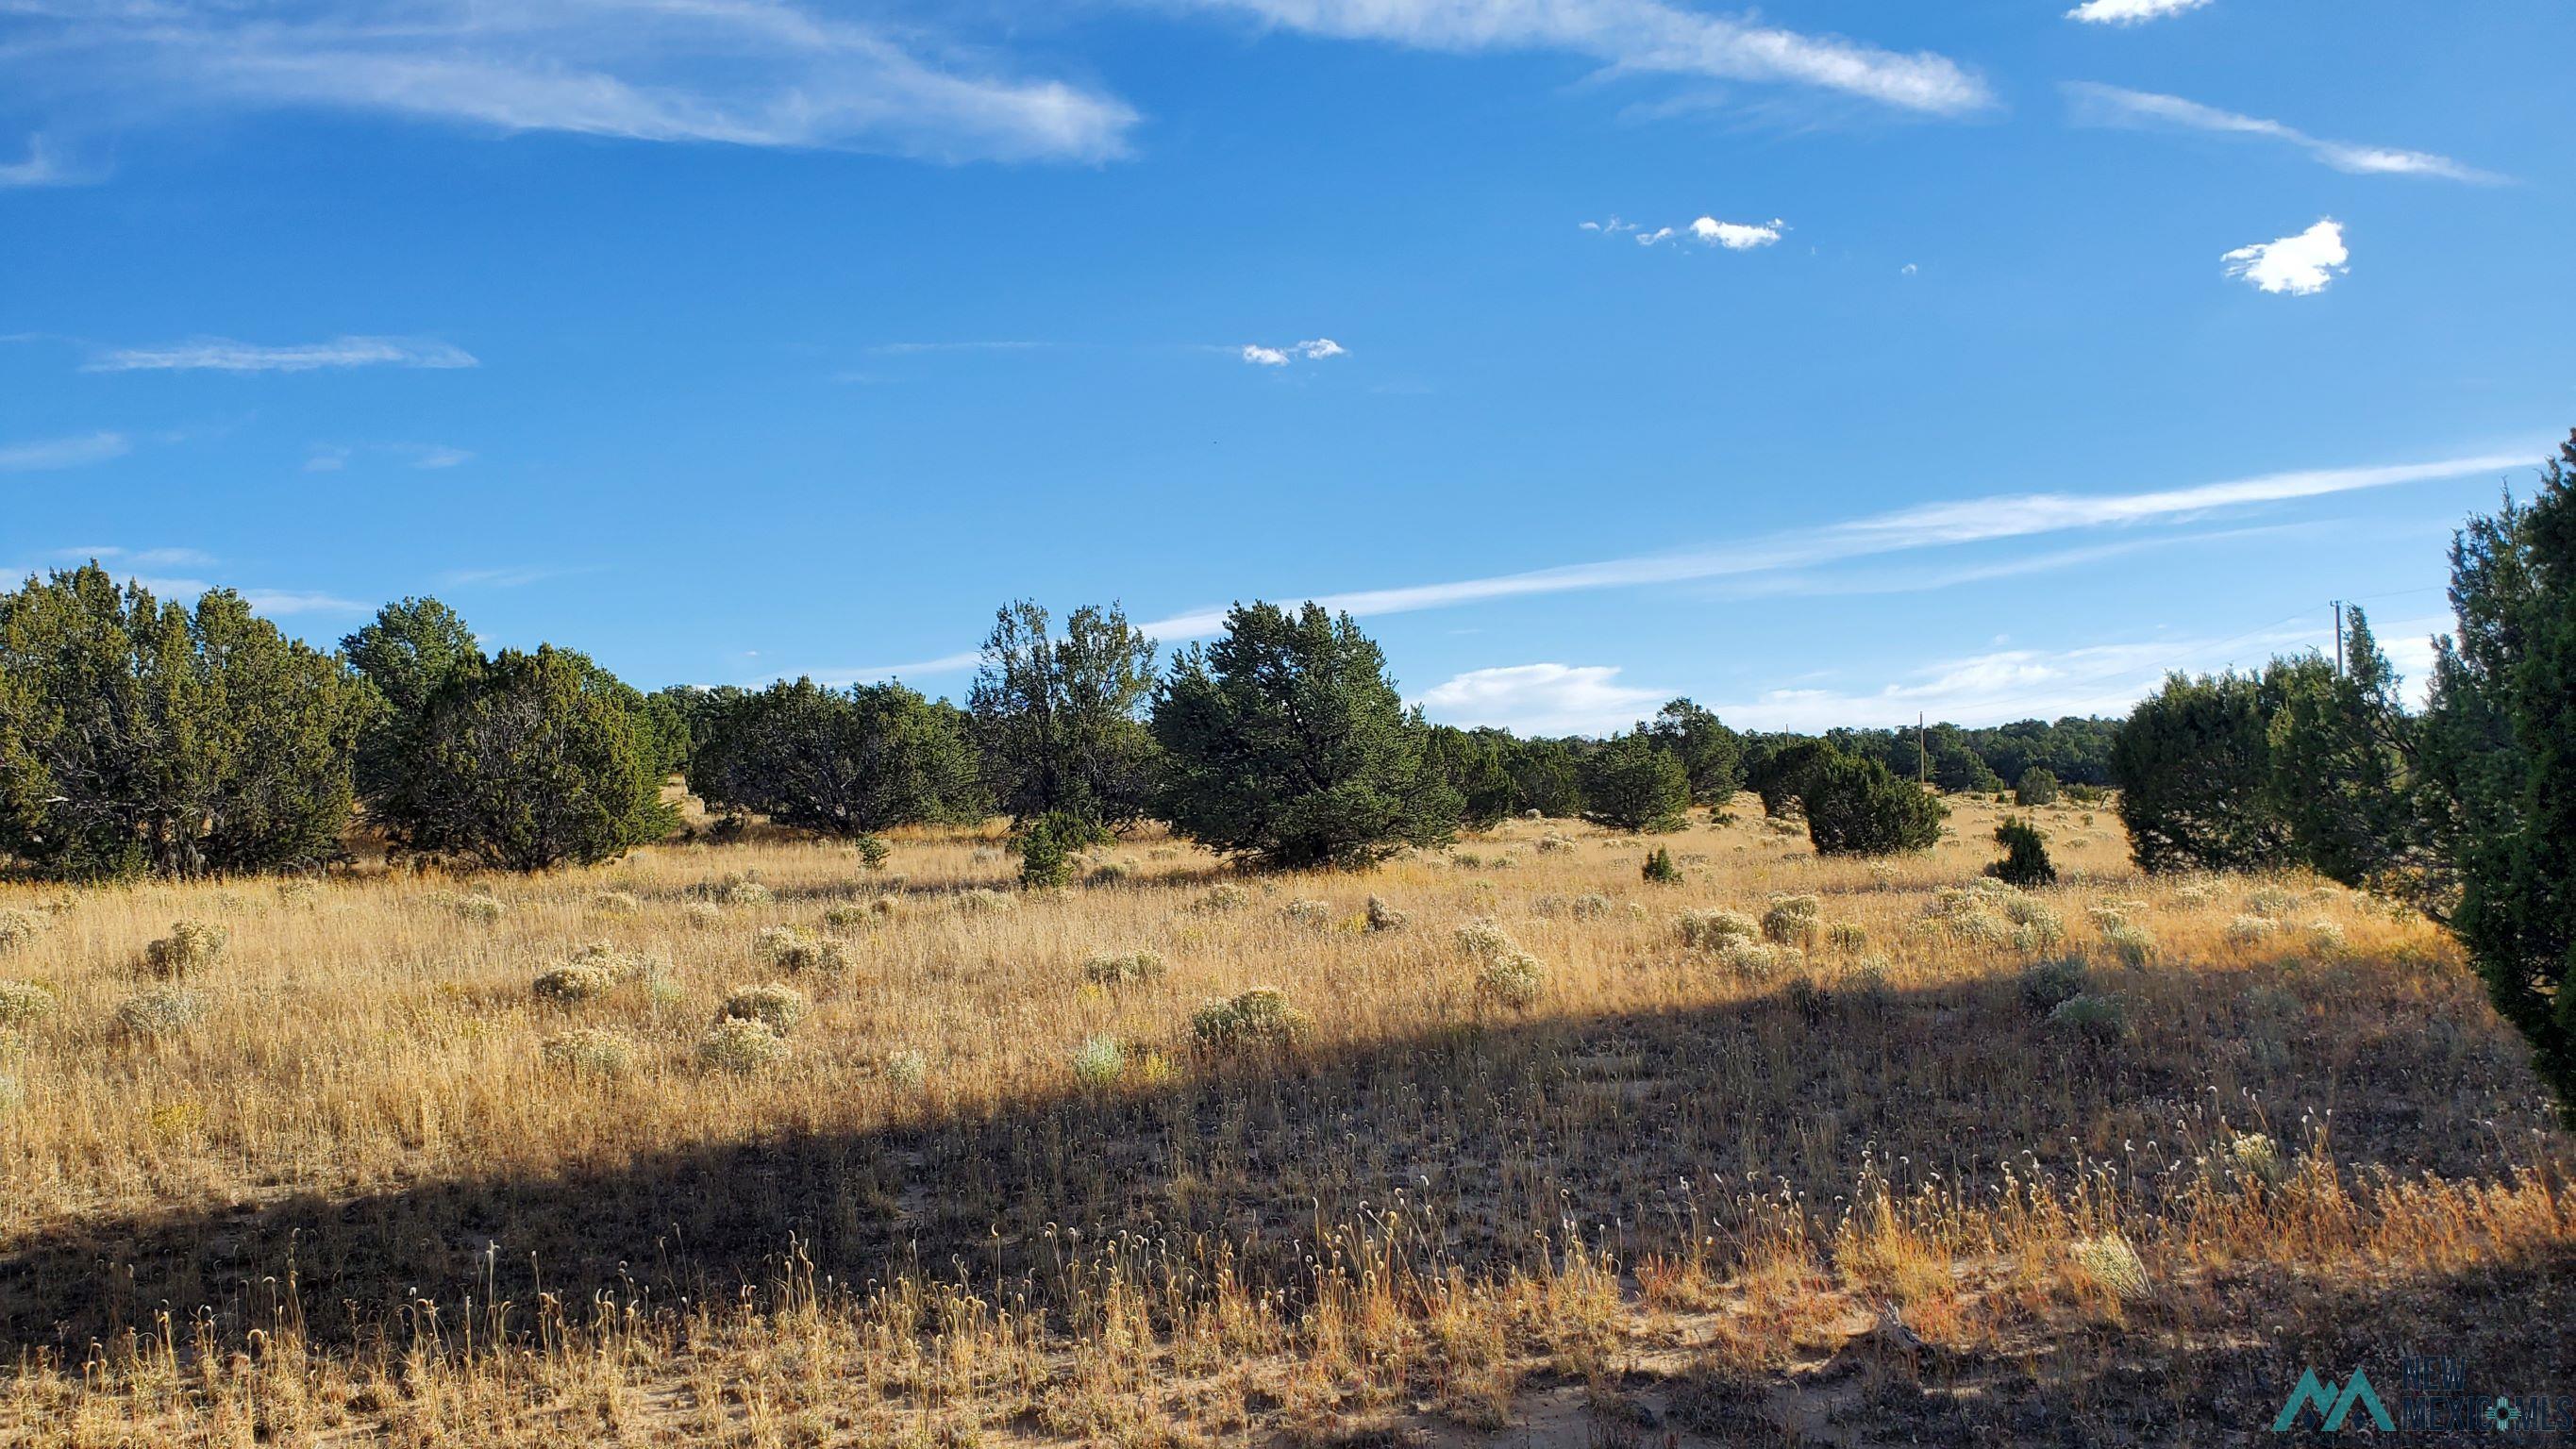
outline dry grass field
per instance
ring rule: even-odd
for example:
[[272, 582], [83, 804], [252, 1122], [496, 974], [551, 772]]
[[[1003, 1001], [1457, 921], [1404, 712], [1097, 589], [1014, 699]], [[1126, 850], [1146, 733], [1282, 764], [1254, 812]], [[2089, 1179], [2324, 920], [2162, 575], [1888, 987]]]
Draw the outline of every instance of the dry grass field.
[[[1667, 838], [1686, 879], [1641, 880], [1647, 841], [1531, 820], [1363, 875], [1237, 877], [1159, 837], [1117, 843], [1081, 887], [1032, 897], [989, 835], [907, 835], [881, 873], [841, 847], [782, 841], [662, 847], [590, 873], [480, 881], [397, 874], [60, 893], [1, 886], [0, 1131], [0, 1442], [13, 1444], [1528, 1445], [2259, 1442], [2300, 1371], [2455, 1354], [2474, 1377], [2563, 1392], [2576, 1380], [2576, 1202], [2569, 1153], [2512, 1038], [2439, 932], [2361, 896], [2302, 880], [2140, 878], [2109, 811], [2040, 810], [2066, 882], [2024, 894], [1977, 887], [1997, 807], [1961, 804], [1941, 849], [1887, 865], [1822, 860], [1752, 813]], [[157, 951], [183, 920], [225, 936]]]

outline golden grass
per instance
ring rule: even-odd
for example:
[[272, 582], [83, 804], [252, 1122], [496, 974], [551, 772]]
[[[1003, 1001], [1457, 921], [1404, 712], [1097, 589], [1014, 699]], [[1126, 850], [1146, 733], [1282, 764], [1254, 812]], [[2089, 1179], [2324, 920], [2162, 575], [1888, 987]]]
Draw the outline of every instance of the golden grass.
[[[1824, 861], [1757, 818], [1669, 837], [1684, 883], [1640, 880], [1647, 841], [1529, 821], [1367, 874], [1253, 879], [1226, 909], [1213, 861], [1159, 837], [1113, 845], [1114, 882], [1023, 896], [989, 833], [905, 837], [882, 875], [828, 844], [663, 847], [595, 872], [465, 883], [379, 872], [298, 890], [260, 881], [61, 894], [0, 888], [0, 909], [51, 914], [0, 952], [0, 978], [38, 981], [58, 1006], [20, 1026], [0, 1094], [0, 1335], [19, 1348], [0, 1436], [37, 1444], [313, 1442], [377, 1434], [405, 1443], [1223, 1443], [1513, 1425], [1546, 1443], [1556, 1392], [1594, 1444], [1661, 1432], [1778, 1439], [1945, 1424], [2008, 1439], [2033, 1411], [2097, 1437], [2225, 1441], [2271, 1413], [2305, 1355], [2387, 1349], [2409, 1325], [2531, 1364], [2566, 1363], [2565, 1286], [2576, 1228], [2566, 1153], [2514, 1044], [2440, 934], [2360, 896], [2305, 881], [2141, 880], [2108, 811], [2039, 810], [2067, 883], [2012, 901], [1968, 898], [1997, 809], [1968, 803], [1939, 851], [1886, 865]], [[187, 977], [200, 1019], [144, 1034], [118, 1011], [155, 984], [146, 951], [184, 919], [228, 931], [228, 948]], [[700, 1051], [728, 997], [777, 984], [732, 1011], [790, 1017], [782, 1060], [728, 1071]], [[2115, 1020], [2089, 1034], [2024, 999], [2023, 968], [2072, 954]], [[1204, 1006], [1278, 990], [1295, 1030], [1193, 1031]], [[1725, 908], [1774, 938], [1685, 941], [1682, 913]], [[1485, 920], [1530, 961], [1498, 987]], [[1086, 969], [1142, 950], [1160, 969]], [[1407, 920], [1370, 930], [1371, 895]]]

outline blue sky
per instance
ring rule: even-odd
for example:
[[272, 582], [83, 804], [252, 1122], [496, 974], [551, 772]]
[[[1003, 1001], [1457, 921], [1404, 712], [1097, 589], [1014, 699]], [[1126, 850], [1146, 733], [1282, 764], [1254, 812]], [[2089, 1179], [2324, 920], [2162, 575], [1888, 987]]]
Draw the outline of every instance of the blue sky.
[[386, 597], [435, 592], [497, 645], [575, 644], [643, 686], [882, 675], [953, 693], [997, 604], [1117, 600], [1178, 644], [1233, 599], [1327, 597], [1357, 611], [1434, 718], [1550, 730], [1605, 730], [1684, 693], [1762, 729], [2119, 710], [2168, 667], [2208, 668], [2325, 642], [2331, 598], [2364, 600], [2405, 667], [2440, 620], [2448, 533], [2576, 425], [2576, 98], [2521, 63], [2576, 51], [2576, 14], [2558, 2], [2285, 4], [2278, 0], [1778, 4], [1757, 14], [1668, 0], [977, 0], [933, 6], [658, 0], [227, 5], [209, 0], [0, 0], [0, 564], [17, 574], [92, 555], [171, 591], [238, 586], [296, 633], [334, 640]]

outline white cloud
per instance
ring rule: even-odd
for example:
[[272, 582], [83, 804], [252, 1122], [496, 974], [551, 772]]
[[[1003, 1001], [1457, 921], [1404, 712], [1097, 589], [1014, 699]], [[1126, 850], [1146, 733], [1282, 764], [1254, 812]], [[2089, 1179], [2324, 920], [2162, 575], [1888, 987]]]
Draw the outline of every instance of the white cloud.
[[1907, 276], [1917, 275], [1919, 269], [1916, 263], [1906, 263], [1900, 269], [1900, 275]]
[[[1773, 244], [1779, 240], [1786, 223], [1776, 217], [1767, 223], [1722, 222], [1710, 216], [1701, 216], [1684, 227], [1663, 226], [1649, 232], [1630, 225], [1624, 229], [1635, 233], [1634, 239], [1640, 246], [1652, 246], [1668, 240], [1683, 238], [1733, 251], [1743, 251]], [[1614, 218], [1610, 227], [1588, 222], [1582, 224], [1585, 229], [1615, 232], [1621, 229]]]
[[2065, 18], [2088, 23], [2126, 26], [2139, 24], [2202, 8], [2213, 0], [2085, 0], [2085, 2], [2065, 12]]
[[1374, 40], [1441, 51], [1556, 50], [1598, 59], [1621, 71], [1815, 87], [1917, 112], [1947, 116], [1986, 109], [1995, 99], [1982, 79], [1944, 56], [1928, 52], [1898, 53], [1841, 37], [1807, 34], [1652, 0], [1183, 0], [1204, 9], [1247, 13], [1280, 27], [1337, 38]]
[[12, 444], [0, 444], [0, 472], [46, 471], [92, 464], [123, 456], [132, 450], [130, 443], [122, 434], [104, 431], [92, 434]]
[[[2546, 450], [2537, 443], [2526, 449], [2417, 463], [2293, 471], [2170, 489], [2094, 496], [2057, 493], [1997, 495], [1927, 504], [1799, 531], [1778, 533], [1699, 550], [1619, 558], [1495, 576], [1316, 596], [1322, 606], [1367, 618], [1496, 600], [1779, 574], [1785, 570], [1963, 544], [2031, 537], [2082, 529], [2136, 526], [2199, 518], [2214, 512], [2526, 468]], [[981, 655], [965, 652], [901, 665], [811, 671], [817, 679], [840, 681], [948, 673], [975, 667]], [[1226, 610], [1215, 606], [1140, 624], [1142, 631], [1165, 642], [1210, 637], [1222, 629]], [[1963, 572], [1953, 583], [1998, 576], [2009, 564]], [[1290, 591], [1269, 597], [1299, 598]]]
[[257, 345], [220, 338], [201, 338], [161, 346], [113, 350], [97, 355], [82, 365], [84, 371], [109, 372], [148, 370], [210, 370], [240, 372], [293, 372], [378, 365], [438, 369], [470, 368], [480, 365], [473, 355], [442, 341], [393, 337], [343, 336], [324, 343], [272, 346]]
[[1767, 224], [1747, 224], [1717, 221], [1709, 216], [1702, 216], [1691, 223], [1691, 233], [1698, 240], [1732, 250], [1746, 250], [1775, 243], [1780, 237], [1783, 222], [1776, 218]]
[[2309, 295], [2323, 291], [2335, 277], [2348, 273], [2349, 253], [2340, 224], [2330, 219], [2322, 219], [2301, 233], [2232, 250], [2222, 256], [2227, 276], [2241, 278], [2268, 294]]
[[1616, 684], [1620, 669], [1614, 666], [1569, 666], [1558, 662], [1469, 670], [1425, 691], [1417, 701], [1428, 715], [1442, 723], [1468, 728], [1500, 726], [1525, 734], [1605, 734], [1625, 729], [1670, 699], [1672, 692]]
[[2222, 110], [2179, 97], [2087, 82], [2069, 82], [2063, 86], [2077, 124], [2138, 128], [2164, 126], [2273, 140], [2298, 148], [2330, 168], [2353, 174], [2413, 175], [2487, 184], [2500, 183], [2508, 178], [2432, 153], [2333, 141], [2315, 137], [2281, 122]]
[[1241, 347], [1239, 355], [1245, 363], [1271, 367], [1284, 367], [1295, 361], [1323, 359], [1347, 355], [1347, 349], [1330, 338], [1317, 338], [1277, 347], [1249, 343]]
[[511, 131], [557, 131], [654, 141], [864, 150], [941, 159], [1105, 159], [1123, 154], [1138, 115], [1120, 99], [1058, 80], [1021, 80], [933, 38], [884, 30], [788, 0], [533, 0], [500, 6], [465, 0], [296, 0], [247, 7], [228, 0], [158, 0], [120, 6], [21, 6], [18, 42], [0, 52], [0, 77], [16, 71], [16, 91], [57, 96], [95, 111], [318, 109], [403, 116]]

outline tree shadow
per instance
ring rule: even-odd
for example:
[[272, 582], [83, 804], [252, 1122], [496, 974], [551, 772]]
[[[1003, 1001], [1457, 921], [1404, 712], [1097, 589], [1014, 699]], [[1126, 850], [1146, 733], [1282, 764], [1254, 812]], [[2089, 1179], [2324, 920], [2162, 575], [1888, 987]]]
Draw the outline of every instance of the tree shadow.
[[2023, 1002], [2013, 974], [1910, 992], [1791, 985], [1700, 1010], [1469, 1019], [1418, 1036], [1335, 1049], [1198, 1061], [1158, 1085], [1061, 1094], [981, 1111], [928, 1104], [918, 1118], [872, 1130], [659, 1146], [541, 1176], [467, 1175], [339, 1200], [306, 1194], [243, 1209], [215, 1207], [96, 1219], [0, 1253], [0, 1344], [71, 1349], [122, 1328], [204, 1311], [229, 1333], [264, 1325], [291, 1269], [313, 1337], [329, 1343], [369, 1331], [408, 1301], [634, 1294], [658, 1303], [726, 1298], [772, 1279], [791, 1244], [837, 1284], [862, 1287], [902, 1273], [1045, 1288], [1075, 1259], [1118, 1233], [1180, 1255], [1223, 1243], [1240, 1281], [1295, 1290], [1319, 1227], [1359, 1222], [1403, 1197], [1422, 1234], [1411, 1249], [1477, 1270], [1527, 1262], [1568, 1227], [1631, 1256], [1730, 1228], [1746, 1199], [1784, 1197], [1828, 1223], [1863, 1175], [1982, 1191], [2003, 1169], [2064, 1180], [2129, 1143], [2165, 1139], [2154, 1161], [2131, 1149], [2132, 1179], [2190, 1155], [2175, 1127], [2213, 1099], [2305, 1104], [2333, 1080], [2338, 1160], [2457, 1178], [2503, 1175], [2499, 1103], [2531, 1096], [2527, 1072], [2492, 1021], [2366, 1041], [2281, 1024], [2279, 1003], [2219, 972], [2107, 971], [2095, 984], [2140, 1002], [2137, 1039], [2098, 1045], [2053, 1025]]

